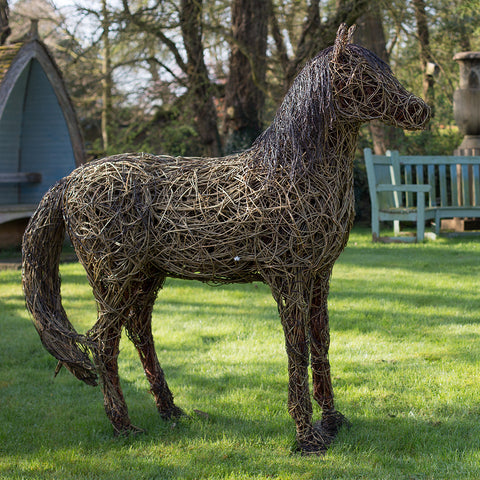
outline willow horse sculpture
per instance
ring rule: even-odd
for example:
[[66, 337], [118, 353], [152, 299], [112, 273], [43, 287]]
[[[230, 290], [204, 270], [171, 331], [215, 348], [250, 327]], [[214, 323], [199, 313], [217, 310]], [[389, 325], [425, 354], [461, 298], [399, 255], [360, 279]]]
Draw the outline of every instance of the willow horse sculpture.
[[[116, 432], [124, 434], [137, 429], [131, 424], [119, 380], [117, 361], [121, 331], [123, 327], [138, 350], [161, 417], [168, 418], [183, 414], [175, 404], [155, 352], [150, 317], [157, 294], [167, 276], [218, 283], [262, 281], [269, 285], [277, 303], [285, 335], [288, 364], [288, 411], [295, 421], [298, 446], [304, 453], [323, 451], [331, 441], [345, 418], [335, 410], [328, 355], [329, 339], [327, 300], [331, 270], [347, 241], [354, 217], [353, 161], [360, 124], [375, 119], [406, 129], [421, 129], [429, 119], [429, 106], [399, 85], [387, 65], [368, 50], [350, 43], [352, 31], [341, 25], [334, 46], [326, 49], [306, 65], [293, 83], [271, 125], [246, 152], [220, 158], [177, 158], [139, 154], [123, 154], [86, 164], [56, 184], [43, 198], [23, 237], [23, 282], [27, 305], [45, 348], [66, 368], [85, 383], [95, 385], [100, 375], [106, 412]], [[66, 230], [86, 271], [98, 306], [98, 322], [85, 334], [78, 334], [67, 318], [60, 299], [59, 255]], [[313, 377], [313, 397], [323, 409], [322, 420], [313, 424], [308, 374], [309, 358]]]

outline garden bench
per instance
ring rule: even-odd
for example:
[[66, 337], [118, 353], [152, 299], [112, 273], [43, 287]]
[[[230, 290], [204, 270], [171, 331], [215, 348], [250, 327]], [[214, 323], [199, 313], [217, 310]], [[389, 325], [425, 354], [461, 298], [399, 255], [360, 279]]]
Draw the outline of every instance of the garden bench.
[[[0, 224], [21, 218], [26, 218], [31, 216], [37, 208], [37, 204], [12, 203], [10, 204], [6, 204], [0, 205]], [[0, 188], [2, 184], [29, 183], [38, 183], [42, 181], [42, 174], [37, 172], [16, 172], [14, 173], [0, 173]]]
[[[480, 218], [480, 156], [444, 156], [440, 155], [420, 156], [404, 156], [395, 151], [388, 152], [384, 155], [376, 155], [367, 147], [364, 152], [371, 203], [372, 241], [423, 241], [425, 236], [425, 221], [432, 220], [435, 225], [435, 235], [439, 234], [442, 219], [463, 218]], [[416, 237], [401, 237], [400, 221], [416, 222]], [[394, 221], [394, 237], [380, 237], [380, 221]]]

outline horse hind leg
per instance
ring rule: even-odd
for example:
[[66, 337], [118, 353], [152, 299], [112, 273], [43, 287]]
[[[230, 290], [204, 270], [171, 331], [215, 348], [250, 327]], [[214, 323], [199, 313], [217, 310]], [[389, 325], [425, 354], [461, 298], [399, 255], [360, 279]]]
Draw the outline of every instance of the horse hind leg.
[[100, 310], [98, 323], [88, 332], [91, 343], [96, 367], [101, 380], [101, 385], [104, 398], [104, 405], [105, 411], [114, 429], [115, 434], [122, 435], [139, 432], [140, 430], [132, 425], [129, 416], [127, 407], [120, 384], [118, 372], [118, 362], [119, 346], [122, 326], [117, 315]]
[[103, 393], [105, 411], [117, 435], [125, 435], [143, 432], [140, 428], [133, 426], [129, 417], [127, 405], [121, 388], [118, 370], [118, 357], [122, 328], [128, 320], [132, 305], [136, 303], [138, 294], [133, 285], [123, 285], [119, 283], [108, 283], [100, 280], [104, 277], [98, 276], [99, 280], [92, 283], [93, 292], [97, 302], [98, 310], [98, 321], [87, 334], [89, 339], [96, 367], [101, 380], [101, 385]]
[[132, 306], [129, 318], [125, 325], [128, 336], [134, 344], [137, 350], [147, 378], [151, 387], [150, 392], [153, 394], [158, 411], [162, 418], [169, 419], [183, 415], [183, 411], [174, 404], [173, 396], [166, 381], [164, 373], [160, 365], [156, 352], [151, 328], [153, 307], [158, 289], [163, 282], [164, 278], [161, 278], [154, 281], [146, 282], [142, 285], [142, 293], [138, 295], [136, 304]]

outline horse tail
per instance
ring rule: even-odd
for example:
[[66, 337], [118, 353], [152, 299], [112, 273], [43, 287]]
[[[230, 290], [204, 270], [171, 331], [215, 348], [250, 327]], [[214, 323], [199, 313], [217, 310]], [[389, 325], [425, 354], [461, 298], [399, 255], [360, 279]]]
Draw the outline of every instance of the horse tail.
[[61, 180], [46, 193], [30, 220], [23, 237], [22, 270], [22, 281], [27, 307], [33, 317], [33, 321], [45, 348], [59, 361], [56, 372], [57, 374], [62, 365], [79, 379], [92, 386], [97, 385], [97, 374], [88, 354], [89, 350], [87, 337], [77, 333], [68, 319], [61, 302], [60, 286], [61, 282], [59, 273], [60, 255], [64, 241], [66, 228], [62, 212], [62, 196], [65, 180]]

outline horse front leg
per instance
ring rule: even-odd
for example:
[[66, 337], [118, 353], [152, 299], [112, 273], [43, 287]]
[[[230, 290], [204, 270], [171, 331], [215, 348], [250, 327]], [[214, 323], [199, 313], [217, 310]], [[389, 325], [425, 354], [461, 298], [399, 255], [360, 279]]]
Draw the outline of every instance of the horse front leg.
[[336, 411], [334, 404], [334, 398], [328, 354], [330, 344], [329, 321], [327, 301], [329, 290], [329, 285], [330, 271], [319, 276], [315, 282], [312, 296], [310, 312], [310, 328], [311, 360], [313, 387], [313, 397], [322, 409], [322, 420], [315, 425], [315, 429], [321, 434], [327, 445], [333, 441], [341, 425], [348, 423], [346, 419], [340, 412]]
[[288, 374], [289, 378], [288, 389], [288, 410], [295, 422], [297, 443], [299, 449], [303, 454], [317, 453], [325, 449], [325, 444], [322, 437], [312, 424], [312, 406], [310, 395], [308, 371], [309, 361], [308, 326], [309, 305], [308, 300], [308, 286], [292, 279], [291, 283], [285, 280], [279, 285], [272, 284], [272, 293], [277, 302], [284, 332], [288, 359]]

